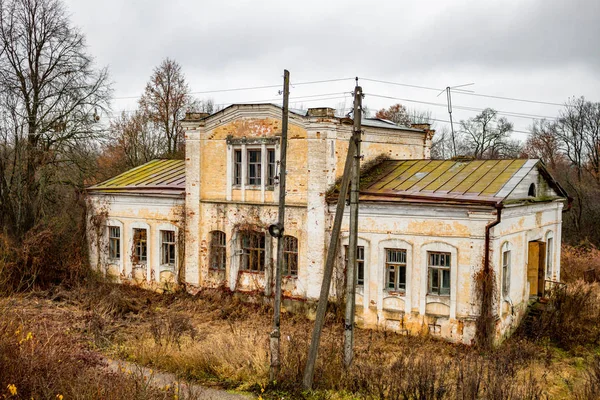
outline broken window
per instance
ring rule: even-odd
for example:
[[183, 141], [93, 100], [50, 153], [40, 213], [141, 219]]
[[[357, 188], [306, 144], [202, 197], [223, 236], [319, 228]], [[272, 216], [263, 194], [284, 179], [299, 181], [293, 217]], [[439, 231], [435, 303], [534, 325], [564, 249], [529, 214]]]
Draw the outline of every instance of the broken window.
[[249, 231], [240, 231], [241, 259], [240, 269], [242, 270], [260, 272], [264, 271], [265, 267], [265, 244], [266, 240], [264, 232]]
[[507, 250], [502, 253], [502, 292], [503, 296], [509, 296], [510, 285], [511, 263], [511, 250]]
[[120, 227], [116, 226], [108, 226], [109, 250], [109, 258], [112, 260], [120, 260], [120, 240], [121, 242], [120, 233]]
[[276, 167], [275, 150], [273, 149], [268, 149], [267, 152], [267, 160], [268, 164], [267, 177], [267, 185], [270, 186], [274, 186], [275, 182]]
[[257, 185], [255, 186], [261, 185], [261, 150], [248, 150], [248, 184], [251, 185]]
[[284, 240], [283, 249], [284, 254], [283, 257], [283, 270], [282, 274], [288, 276], [298, 276], [298, 241], [296, 237], [290, 236], [284, 236], [283, 239]]
[[234, 179], [233, 184], [236, 185], [241, 185], [242, 181], [242, 151], [240, 150], [235, 150], [234, 153]]
[[134, 249], [133, 254], [133, 259], [134, 263], [147, 263], [147, 229], [133, 228], [133, 245]]
[[166, 265], [174, 267], [175, 265], [176, 252], [176, 248], [175, 231], [169, 230], [160, 230], [161, 242], [161, 265]]
[[405, 292], [406, 288], [406, 249], [386, 249], [386, 278], [387, 276], [386, 288], [390, 291], [398, 291]]
[[[364, 286], [364, 277], [365, 273], [364, 269], [365, 255], [364, 246], [357, 246], [356, 251], [357, 249], [356, 262], [357, 264], [355, 269], [356, 279], [356, 286]], [[349, 252], [348, 254], [348, 247], [350, 246], [345, 246], [345, 265], [347, 270]]]
[[428, 265], [429, 281], [428, 294], [432, 294], [444, 296], [450, 295], [450, 276], [451, 254], [442, 252], [428, 252]]
[[226, 234], [221, 231], [211, 231], [210, 252], [210, 268], [221, 270], [225, 270], [226, 266]]

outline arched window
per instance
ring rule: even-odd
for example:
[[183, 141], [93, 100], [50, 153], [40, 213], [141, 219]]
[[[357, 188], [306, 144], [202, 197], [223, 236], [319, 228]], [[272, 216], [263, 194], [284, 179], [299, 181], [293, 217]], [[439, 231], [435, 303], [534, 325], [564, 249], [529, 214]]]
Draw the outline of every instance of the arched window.
[[239, 232], [239, 241], [241, 253], [241, 258], [240, 269], [242, 270], [260, 272], [264, 271], [265, 267], [265, 258], [266, 238], [265, 233], [251, 230], [244, 230]]
[[210, 232], [210, 268], [220, 270], [225, 270], [226, 266], [226, 234], [221, 231], [216, 230]]
[[531, 197], [535, 197], [537, 196], [536, 191], [536, 187], [535, 183], [531, 183], [530, 187], [529, 185], [528, 196]]
[[511, 247], [509, 242], [505, 242], [501, 248], [502, 260], [501, 258], [502, 272], [502, 296], [508, 296], [510, 292], [511, 270], [511, 251], [510, 247]]
[[298, 241], [296, 237], [290, 236], [284, 236], [283, 238], [284, 242], [283, 247], [283, 251], [284, 255], [283, 260], [283, 268], [282, 275], [287, 276], [298, 276]]
[[553, 271], [554, 247], [553, 232], [549, 231], [546, 235], [546, 278], [551, 280]]

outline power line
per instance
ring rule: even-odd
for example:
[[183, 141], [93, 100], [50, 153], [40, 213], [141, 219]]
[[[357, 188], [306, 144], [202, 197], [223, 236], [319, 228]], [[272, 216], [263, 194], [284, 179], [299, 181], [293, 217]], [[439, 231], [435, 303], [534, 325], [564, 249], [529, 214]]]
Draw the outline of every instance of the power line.
[[[210, 90], [206, 91], [202, 91], [190, 92], [190, 94], [203, 94], [220, 93], [227, 92], [244, 91], [275, 88], [281, 88], [281, 83], [276, 85], [271, 85], [257, 86], [245, 87], [231, 88]], [[311, 81], [292, 83], [292, 87], [296, 86], [305, 85], [325, 83], [343, 81], [356, 79], [352, 77], [353, 78], [340, 78], [323, 80]], [[140, 98], [141, 94], [137, 96], [114, 97], [113, 100], [130, 99]]]
[[[422, 104], [447, 108], [447, 104], [415, 100], [413, 99], [400, 98], [391, 96], [381, 95], [371, 93], [366, 93], [365, 95], [374, 97], [390, 99], [407, 102]], [[533, 119], [548, 119], [553, 120], [558, 119], [555, 117], [532, 114], [521, 113], [508, 111], [495, 110], [498, 114], [520, 118]], [[474, 107], [462, 106], [453, 105], [454, 108], [463, 110], [467, 111], [480, 112], [484, 110], [484, 109]]]
[[[565, 104], [552, 102], [518, 98], [512, 97], [507, 97], [492, 95], [476, 93], [459, 89], [453, 89], [452, 91], [457, 94], [474, 96], [479, 97], [491, 98], [505, 100], [514, 101], [537, 104], [549, 105], [558, 106], [562, 107]], [[439, 92], [445, 89], [422, 86], [402, 83], [387, 81], [365, 78], [358, 78], [362, 80], [405, 87], [408, 87], [426, 90], [437, 91]]]

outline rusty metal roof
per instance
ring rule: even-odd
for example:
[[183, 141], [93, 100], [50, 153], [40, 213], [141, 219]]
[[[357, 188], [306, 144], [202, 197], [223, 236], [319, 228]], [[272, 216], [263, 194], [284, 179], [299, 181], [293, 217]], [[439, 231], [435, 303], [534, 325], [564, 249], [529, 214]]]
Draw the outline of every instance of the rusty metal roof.
[[129, 193], [183, 195], [185, 192], [185, 160], [179, 160], [157, 159], [127, 171], [113, 178], [88, 188], [88, 191], [107, 193]]
[[388, 160], [384, 161], [371, 171], [373, 176], [368, 177], [368, 183], [361, 184], [361, 198], [365, 200], [381, 200], [393, 198], [420, 199], [425, 200], [442, 200], [464, 202], [487, 202], [492, 203], [501, 201], [506, 198], [527, 173], [538, 164], [540, 160], [514, 159], [502, 160]]

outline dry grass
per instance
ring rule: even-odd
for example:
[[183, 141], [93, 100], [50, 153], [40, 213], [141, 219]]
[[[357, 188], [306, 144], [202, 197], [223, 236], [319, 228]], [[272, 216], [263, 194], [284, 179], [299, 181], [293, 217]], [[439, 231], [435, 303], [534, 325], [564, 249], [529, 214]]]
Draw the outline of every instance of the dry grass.
[[[221, 290], [206, 290], [194, 297], [184, 294], [161, 295], [122, 285], [101, 284], [67, 290], [57, 288], [34, 297], [14, 297], [10, 300], [3, 300], [4, 308], [12, 313], [11, 324], [4, 323], [1, 368], [10, 358], [21, 357], [19, 364], [27, 365], [25, 355], [12, 353], [9, 348], [18, 321], [45, 321], [36, 325], [39, 351], [51, 353], [38, 369], [39, 383], [23, 380], [18, 384], [46, 397], [51, 393], [78, 389], [84, 398], [93, 398], [92, 392], [104, 393], [99, 397], [112, 398], [111, 386], [104, 383], [110, 378], [98, 373], [98, 352], [177, 374], [205, 385], [259, 392], [265, 388], [264, 398], [319, 398], [460, 399], [491, 399], [596, 398], [600, 385], [600, 362], [590, 355], [598, 348], [588, 339], [582, 337], [576, 352], [561, 349], [560, 342], [546, 335], [537, 339], [513, 338], [497, 349], [488, 351], [438, 341], [426, 336], [409, 337], [383, 331], [357, 330], [355, 363], [348, 371], [342, 367], [341, 354], [342, 326], [331, 317], [325, 327], [315, 377], [315, 392], [302, 393], [300, 384], [313, 322], [298, 315], [284, 314], [282, 320], [282, 346], [283, 362], [279, 381], [268, 383], [268, 336], [271, 320], [271, 308], [261, 302], [244, 303], [236, 296]], [[74, 374], [70, 366], [56, 371], [57, 359], [68, 360], [67, 365], [83, 366], [71, 388], [48, 377]], [[131, 393], [130, 398], [139, 398], [142, 388], [132, 377], [114, 377]], [[18, 368], [9, 374], [0, 373], [0, 382], [4, 387], [20, 376], [32, 376]], [[77, 387], [93, 375], [88, 388]], [[163, 393], [143, 394], [149, 398], [160, 398]], [[582, 324], [588, 326], [591, 322], [585, 318]], [[8, 306], [11, 300], [19, 307]]]

